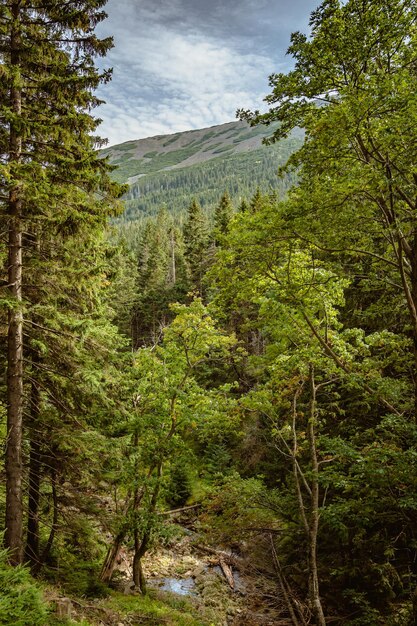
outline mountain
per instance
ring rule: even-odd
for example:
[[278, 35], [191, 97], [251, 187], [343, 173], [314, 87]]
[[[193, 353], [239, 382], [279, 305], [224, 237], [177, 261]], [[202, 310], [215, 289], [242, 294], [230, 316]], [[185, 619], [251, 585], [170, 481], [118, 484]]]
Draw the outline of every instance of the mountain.
[[172, 213], [177, 214], [183, 212], [193, 196], [208, 210], [217, 203], [223, 192], [227, 190], [234, 201], [239, 202], [244, 198], [250, 198], [258, 187], [263, 191], [273, 190], [283, 194], [292, 181], [277, 178], [277, 169], [285, 163], [291, 153], [302, 144], [302, 130], [296, 130], [289, 138], [271, 146], [264, 146], [261, 140], [271, 135], [275, 127], [258, 126], [252, 128], [245, 122], [238, 121], [202, 129], [130, 141], [103, 150], [102, 155], [108, 157], [110, 163], [118, 167], [112, 174], [117, 181], [130, 184], [130, 188], [125, 198], [126, 210], [121, 221], [132, 221], [157, 212], [161, 207], [165, 207]]

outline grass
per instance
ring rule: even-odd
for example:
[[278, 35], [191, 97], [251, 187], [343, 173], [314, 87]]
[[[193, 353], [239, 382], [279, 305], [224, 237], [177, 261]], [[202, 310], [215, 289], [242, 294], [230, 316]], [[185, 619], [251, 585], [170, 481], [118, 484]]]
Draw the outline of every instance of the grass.
[[213, 151], [213, 154], [219, 154], [227, 151], [234, 150], [234, 146], [231, 146], [230, 144], [228, 145], [227, 145], [220, 147]]
[[222, 145], [222, 143], [220, 142], [216, 143], [207, 145], [203, 151], [204, 152], [209, 152], [218, 147]]
[[158, 154], [151, 161], [132, 159], [125, 162], [121, 162], [118, 168], [111, 176], [118, 182], [124, 182], [131, 177], [140, 174], [150, 174], [178, 164], [185, 160], [200, 150], [197, 146], [191, 147], [188, 146], [180, 149]]
[[170, 138], [162, 144], [164, 148], [165, 147], [168, 146], [173, 143], [180, 137], [181, 133], [176, 133]]
[[146, 596], [128, 596], [118, 593], [114, 593], [108, 600], [104, 601], [103, 606], [118, 612], [124, 616], [143, 618], [143, 622], [150, 626], [214, 626], [198, 617], [197, 611], [189, 601], [165, 594], [163, 600], [151, 593]]
[[201, 139], [202, 142], [206, 141], [211, 138], [215, 136], [217, 134], [216, 131], [210, 131], [206, 133], [205, 133]]
[[140, 173], [142, 168], [141, 169], [142, 160], [130, 159], [124, 163], [120, 163], [117, 168], [112, 174], [112, 178], [118, 182], [124, 183], [129, 177], [134, 176]]
[[130, 624], [145, 624], [149, 626], [215, 626], [215, 624], [206, 620], [199, 615], [198, 610], [189, 600], [167, 593], [152, 591], [147, 596], [135, 595], [127, 595], [113, 591], [109, 597], [96, 602], [91, 607], [91, 602], [83, 599], [75, 604], [77, 616], [70, 619], [60, 619], [52, 614], [48, 617], [48, 622], [46, 626], [97, 626], [105, 616], [110, 616], [115, 623], [129, 619]]
[[[128, 151], [133, 150], [135, 149], [137, 145], [137, 141], [130, 141], [117, 145], [117, 151]], [[114, 148], [110, 148], [109, 150], [113, 149]]]

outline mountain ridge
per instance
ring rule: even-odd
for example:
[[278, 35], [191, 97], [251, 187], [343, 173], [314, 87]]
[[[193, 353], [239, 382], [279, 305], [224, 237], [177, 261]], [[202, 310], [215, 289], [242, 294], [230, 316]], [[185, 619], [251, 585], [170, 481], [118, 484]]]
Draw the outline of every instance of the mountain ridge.
[[102, 150], [101, 154], [117, 167], [113, 174], [114, 179], [122, 183], [128, 183], [130, 187], [125, 197], [126, 210], [122, 219], [130, 221], [154, 213], [164, 205], [172, 213], [182, 212], [193, 196], [208, 210], [217, 202], [224, 191], [228, 191], [233, 200], [238, 201], [251, 195], [259, 188], [263, 191], [277, 190], [281, 195], [289, 185], [278, 178], [277, 170], [302, 143], [302, 130], [296, 129], [290, 137], [270, 146], [265, 146], [262, 141], [272, 134], [277, 125], [250, 127], [246, 122], [236, 121], [210, 127], [128, 141]]

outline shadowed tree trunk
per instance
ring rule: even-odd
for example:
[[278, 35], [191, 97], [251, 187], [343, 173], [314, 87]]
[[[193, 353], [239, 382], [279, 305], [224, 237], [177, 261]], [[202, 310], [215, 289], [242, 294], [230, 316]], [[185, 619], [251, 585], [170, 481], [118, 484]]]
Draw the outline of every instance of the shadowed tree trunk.
[[307, 431], [311, 469], [311, 477], [309, 481], [298, 463], [299, 450], [297, 436], [297, 420], [298, 414], [297, 403], [306, 381], [298, 389], [294, 397], [292, 411], [293, 415], [292, 428], [293, 446], [292, 453], [293, 473], [300, 515], [307, 543], [308, 585], [308, 597], [310, 608], [313, 614], [316, 626], [326, 626], [320, 595], [317, 556], [317, 541], [319, 525], [319, 468], [317, 456], [316, 431], [317, 393], [318, 387], [315, 383], [314, 368], [310, 364], [309, 377], [309, 409]]
[[[151, 537], [151, 528], [148, 526], [145, 530], [141, 541], [139, 541], [139, 534], [137, 529], [135, 529], [135, 552], [133, 562], [133, 581], [136, 588], [140, 589], [142, 594], [146, 594], [146, 582], [141, 564], [141, 560], [147, 551], [149, 546], [149, 542]], [[160, 479], [162, 472], [162, 463], [159, 463], [157, 470], [156, 484], [153, 491], [149, 507], [148, 513], [153, 514], [155, 511], [160, 488]]]
[[31, 564], [32, 570], [39, 561], [40, 557], [39, 550], [39, 516], [40, 496], [41, 474], [41, 447], [39, 441], [40, 436], [38, 431], [39, 425], [40, 403], [40, 391], [38, 385], [33, 380], [31, 392], [30, 421], [30, 452], [29, 473], [28, 506], [27, 537], [25, 552], [25, 560]]
[[48, 558], [54, 542], [55, 536], [58, 526], [58, 519], [59, 509], [58, 504], [57, 481], [57, 475], [55, 470], [51, 470], [51, 475], [52, 496], [53, 504], [53, 518], [50, 533], [46, 544], [41, 556], [35, 564], [33, 568], [33, 573], [36, 574], [40, 571], [41, 568]]

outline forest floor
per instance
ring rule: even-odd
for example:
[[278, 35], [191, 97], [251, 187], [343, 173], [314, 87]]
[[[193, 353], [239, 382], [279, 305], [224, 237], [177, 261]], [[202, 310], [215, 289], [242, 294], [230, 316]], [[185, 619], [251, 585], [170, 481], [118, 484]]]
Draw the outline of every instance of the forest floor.
[[[201, 545], [196, 534], [190, 532], [168, 546], [154, 551], [145, 558], [143, 563], [149, 593], [144, 597], [130, 588], [132, 555], [126, 550], [121, 553], [115, 576], [117, 587], [108, 598], [90, 600], [82, 599], [72, 599], [72, 621], [62, 622], [58, 621], [50, 624], [79, 624], [83, 626], [202, 626], [284, 626], [290, 623], [282, 618], [283, 607], [278, 594], [276, 581], [256, 568], [251, 560], [241, 554], [237, 555], [223, 548], [214, 548]], [[221, 566], [226, 564], [226, 572], [232, 573], [232, 580], [227, 580]]]

